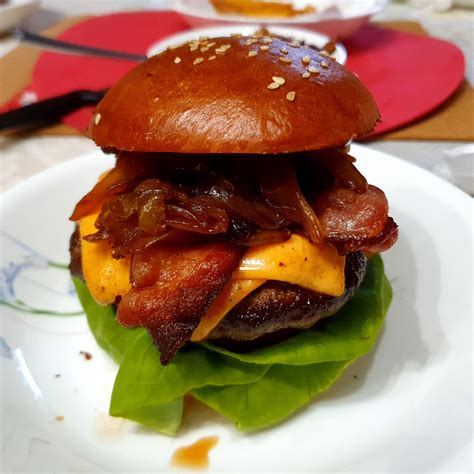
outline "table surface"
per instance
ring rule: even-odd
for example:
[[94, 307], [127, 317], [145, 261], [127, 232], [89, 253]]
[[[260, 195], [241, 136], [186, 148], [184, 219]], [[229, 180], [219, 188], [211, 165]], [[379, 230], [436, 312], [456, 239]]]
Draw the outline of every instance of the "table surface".
[[[96, 150], [96, 146], [86, 137], [50, 136], [33, 136], [27, 138], [17, 139], [0, 136], [0, 191], [4, 191], [21, 181], [52, 166]], [[417, 20], [431, 35], [451, 41], [460, 47], [465, 54], [467, 66], [466, 77], [472, 86], [474, 82], [474, 11], [454, 9], [444, 13], [435, 13], [428, 10], [420, 10], [405, 4], [391, 4], [380, 14], [376, 16], [375, 20]], [[38, 31], [47, 27], [64, 17], [91, 13], [95, 14], [121, 10], [143, 8], [153, 8], [166, 9], [164, 0], [126, 0], [119, 2], [102, 0], [98, 2], [85, 2], [81, 0], [71, 0], [67, 2], [56, 0], [44, 0], [41, 9], [36, 12], [27, 20], [26, 25], [31, 30]], [[446, 153], [466, 144], [466, 142], [435, 141], [392, 141], [376, 140], [366, 146], [373, 149], [389, 153], [445, 177], [444, 157]], [[16, 46], [15, 42], [7, 36], [0, 39], [0, 57]]]

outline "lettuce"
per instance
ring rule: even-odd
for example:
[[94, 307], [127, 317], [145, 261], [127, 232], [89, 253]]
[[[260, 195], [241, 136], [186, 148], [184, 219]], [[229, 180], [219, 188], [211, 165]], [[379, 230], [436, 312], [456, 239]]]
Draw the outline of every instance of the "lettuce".
[[158, 352], [145, 330], [141, 328], [132, 330], [121, 327], [115, 320], [115, 311], [110, 307], [103, 307], [95, 303], [84, 283], [74, 278], [77, 293], [86, 313], [89, 325], [99, 345], [120, 364], [111, 397], [110, 414], [130, 419], [170, 436], [178, 431], [181, 422], [184, 395], [190, 394], [224, 416], [234, 421], [238, 429], [246, 431], [265, 428], [281, 421], [306, 404], [317, 394], [329, 388], [351, 362], [368, 352], [373, 346], [391, 302], [392, 291], [384, 272], [382, 259], [377, 254], [369, 262], [366, 277], [356, 294], [336, 315], [326, 319], [312, 329], [270, 347], [243, 353], [236, 353], [218, 347], [210, 343], [190, 344], [182, 350], [168, 366], [161, 366]]

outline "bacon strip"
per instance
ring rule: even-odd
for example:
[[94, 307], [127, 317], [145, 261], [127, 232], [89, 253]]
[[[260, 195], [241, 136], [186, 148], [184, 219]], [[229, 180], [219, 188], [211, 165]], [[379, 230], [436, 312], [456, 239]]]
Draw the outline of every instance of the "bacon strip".
[[119, 303], [117, 317], [121, 324], [128, 327], [142, 326], [146, 328], [160, 351], [160, 359], [163, 365], [168, 363], [191, 336], [214, 299], [220, 293], [241, 259], [242, 251], [239, 247], [224, 243], [210, 243], [184, 246], [156, 246], [135, 256], [132, 263], [131, 275], [133, 288]]
[[336, 239], [328, 239], [331, 243], [335, 245], [338, 250], [338, 253], [342, 255], [346, 255], [351, 252], [362, 251], [366, 254], [372, 254], [385, 251], [392, 247], [397, 240], [398, 236], [398, 227], [394, 220], [390, 217], [388, 217], [382, 231], [375, 236], [371, 237], [358, 239], [359, 238], [347, 239], [339, 241]]
[[338, 186], [334, 186], [333, 188], [320, 194], [313, 203], [313, 207], [320, 221], [325, 241], [332, 243], [336, 246], [341, 254], [345, 254], [359, 250], [370, 252], [376, 252], [386, 250], [394, 244], [398, 235], [397, 225], [388, 215], [388, 204], [385, 194], [377, 187], [369, 185], [366, 193], [360, 193], [354, 190]]

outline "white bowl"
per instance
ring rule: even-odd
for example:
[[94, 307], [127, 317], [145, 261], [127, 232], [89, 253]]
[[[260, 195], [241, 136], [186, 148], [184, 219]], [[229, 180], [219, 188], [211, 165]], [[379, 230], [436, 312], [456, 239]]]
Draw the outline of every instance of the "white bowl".
[[280, 24], [287, 26], [294, 26], [318, 31], [334, 39], [345, 38], [367, 23], [372, 16], [379, 12], [388, 4], [390, 0], [306, 0], [305, 5], [311, 5], [317, 8], [317, 13], [297, 16], [289, 18], [262, 18], [240, 15], [228, 15], [217, 12], [208, 0], [170, 0], [170, 8], [181, 14], [192, 27], [202, 27], [222, 24], [237, 23], [255, 23], [267, 25]]
[[18, 0], [9, 0], [4, 4], [0, 4], [0, 32], [5, 32], [12, 29], [19, 24], [30, 14], [39, 7], [41, 1], [39, 0], [24, 1]]
[[[258, 25], [239, 24], [239, 25], [204, 28], [195, 29], [175, 34], [159, 41], [151, 45], [147, 52], [148, 56], [156, 55], [170, 46], [182, 43], [196, 39], [202, 36], [212, 38], [224, 36], [229, 36], [235, 33], [239, 33], [243, 35], [252, 35], [261, 27]], [[321, 49], [331, 40], [328, 36], [303, 29], [272, 25], [269, 29], [270, 33], [300, 41], [317, 48]], [[345, 64], [347, 60], [347, 52], [342, 44], [337, 43], [335, 52], [332, 54], [340, 64]]]

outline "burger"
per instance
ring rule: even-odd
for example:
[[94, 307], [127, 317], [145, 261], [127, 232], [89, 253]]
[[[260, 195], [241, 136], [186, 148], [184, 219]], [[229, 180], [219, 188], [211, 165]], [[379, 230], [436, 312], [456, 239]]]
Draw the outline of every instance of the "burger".
[[[116, 163], [77, 204], [70, 219], [77, 224], [70, 243], [71, 271], [95, 339], [121, 364], [112, 396], [111, 414], [131, 418], [166, 432], [177, 431], [184, 396], [190, 394], [234, 420], [241, 429], [257, 429], [278, 422], [310, 399], [288, 396], [287, 389], [312, 395], [330, 386], [349, 363], [371, 348], [391, 300], [379, 253], [392, 247], [398, 236], [397, 225], [388, 214], [388, 202], [382, 190], [368, 183], [355, 166], [349, 149], [351, 141], [372, 131], [380, 116], [373, 98], [360, 80], [326, 53], [283, 38], [258, 35], [201, 39], [171, 48], [135, 67], [112, 87], [95, 109], [88, 134], [101, 149], [116, 156]], [[277, 410], [232, 402], [251, 389], [255, 399], [282, 396]], [[160, 425], [158, 411], [144, 415], [142, 410], [161, 407], [168, 418], [177, 400], [182, 402], [170, 429]], [[291, 381], [299, 370], [304, 375]], [[307, 387], [314, 378], [314, 391]], [[150, 383], [157, 389], [151, 396]]]

